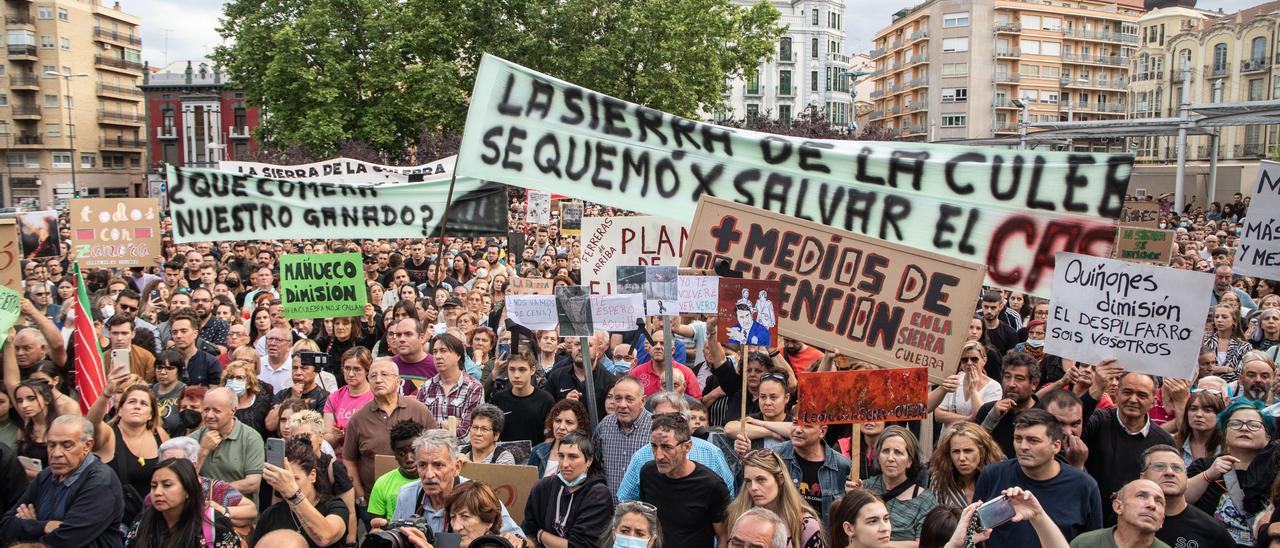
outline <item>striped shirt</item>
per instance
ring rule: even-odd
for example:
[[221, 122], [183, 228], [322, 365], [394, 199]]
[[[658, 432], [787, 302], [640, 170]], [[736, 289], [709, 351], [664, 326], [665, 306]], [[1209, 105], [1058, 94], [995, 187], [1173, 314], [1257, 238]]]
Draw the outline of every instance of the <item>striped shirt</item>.
[[616, 498], [632, 456], [642, 447], [651, 444], [650, 435], [654, 416], [648, 410], [643, 410], [632, 426], [629, 432], [622, 430], [615, 415], [610, 415], [601, 420], [594, 434], [595, 445], [603, 455], [603, 463], [610, 491]]

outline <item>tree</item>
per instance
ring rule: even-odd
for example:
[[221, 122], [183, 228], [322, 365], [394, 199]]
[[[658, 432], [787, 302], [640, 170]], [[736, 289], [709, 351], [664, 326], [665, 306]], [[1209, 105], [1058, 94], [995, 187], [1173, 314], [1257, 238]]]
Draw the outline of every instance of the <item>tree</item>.
[[228, 0], [218, 32], [231, 44], [218, 47], [214, 57], [224, 71], [245, 89], [248, 100], [269, 112], [261, 133], [266, 146], [281, 150], [300, 145], [320, 156], [332, 155], [347, 139], [367, 143], [393, 162], [407, 161], [423, 133], [443, 135], [462, 130], [467, 101], [482, 54], [488, 52], [588, 88], [688, 118], [720, 104], [726, 79], [743, 75], [771, 55], [784, 29], [778, 26], [779, 12], [765, 1], [749, 8], [736, 7], [727, 0], [318, 0]]

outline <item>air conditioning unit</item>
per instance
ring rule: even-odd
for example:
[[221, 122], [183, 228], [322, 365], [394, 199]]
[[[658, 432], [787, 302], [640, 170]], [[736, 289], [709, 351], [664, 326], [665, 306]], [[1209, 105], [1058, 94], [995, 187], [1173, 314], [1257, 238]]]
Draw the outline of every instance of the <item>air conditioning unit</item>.
[[107, 43], [102, 43], [102, 47], [104, 51], [109, 51], [112, 49], [112, 45]]

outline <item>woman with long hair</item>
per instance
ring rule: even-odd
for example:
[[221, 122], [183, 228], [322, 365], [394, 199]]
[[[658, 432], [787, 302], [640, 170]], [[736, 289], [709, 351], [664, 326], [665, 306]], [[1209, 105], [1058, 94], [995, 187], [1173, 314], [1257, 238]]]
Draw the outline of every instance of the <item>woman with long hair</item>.
[[647, 503], [639, 501], [622, 501], [615, 506], [612, 521], [607, 531], [598, 544], [598, 548], [662, 548], [661, 535], [661, 527], [658, 521], [655, 507]]
[[571, 433], [578, 432], [590, 435], [586, 410], [584, 405], [577, 401], [564, 399], [555, 403], [547, 415], [545, 422], [545, 431], [550, 434], [550, 440], [533, 447], [530, 456], [528, 465], [538, 467], [538, 476], [542, 478], [556, 474], [559, 470], [558, 454], [559, 446], [564, 438]]
[[1213, 374], [1220, 377], [1229, 382], [1234, 381], [1239, 373], [1243, 356], [1254, 348], [1246, 340], [1238, 311], [1229, 306], [1220, 304], [1213, 309], [1212, 322], [1212, 331], [1203, 342], [1203, 346], [1216, 352], [1218, 364], [1212, 368]]
[[1205, 390], [1200, 390], [1190, 394], [1183, 411], [1178, 418], [1179, 424], [1174, 436], [1177, 447], [1181, 448], [1184, 463], [1188, 466], [1197, 459], [1216, 456], [1220, 449], [1223, 437], [1222, 432], [1217, 428], [1216, 417], [1226, 406], [1226, 394], [1218, 394]]
[[742, 458], [743, 484], [735, 499], [728, 505], [726, 523], [731, 524], [749, 510], [756, 507], [768, 509], [781, 518], [788, 526], [791, 548], [814, 548], [826, 546], [821, 521], [802, 498], [781, 458], [770, 449], [751, 451]]
[[291, 530], [303, 535], [311, 546], [341, 546], [346, 533], [348, 518], [348, 509], [341, 499], [331, 496], [327, 475], [322, 469], [311, 444], [301, 439], [291, 439], [286, 442], [285, 467], [278, 467], [268, 463], [263, 464], [263, 479], [283, 499], [267, 508], [261, 513], [249, 544], [256, 547], [260, 538], [270, 532], [281, 529]]
[[212, 511], [206, 504], [200, 479], [191, 461], [181, 458], [169, 458], [158, 463], [152, 475], [149, 487], [151, 506], [143, 510], [126, 535], [123, 545], [129, 548], [170, 548], [191, 547], [240, 548], [241, 540], [234, 530], [228, 517], [220, 512]]
[[900, 426], [888, 426], [877, 440], [875, 450], [881, 474], [869, 478], [862, 486], [882, 497], [892, 517], [893, 532], [891, 540], [900, 541], [917, 540], [925, 516], [937, 503], [932, 491], [918, 483], [923, 465], [918, 441], [910, 431]]
[[59, 282], [56, 289], [56, 303], [62, 305], [70, 301], [76, 293], [76, 284], [69, 278], [65, 278]]
[[342, 446], [345, 439], [345, 429], [350, 418], [354, 413], [373, 399], [373, 395], [367, 376], [373, 360], [372, 353], [361, 345], [346, 350], [341, 357], [341, 373], [344, 384], [335, 392], [329, 395], [323, 409], [323, 415], [325, 427], [325, 439], [331, 444], [338, 455], [342, 455]]
[[985, 362], [984, 369], [988, 378], [1000, 378], [1002, 371], [1002, 360], [999, 352], [990, 341], [989, 336], [985, 327], [984, 318], [980, 312], [972, 316], [966, 335], [966, 342], [973, 341], [977, 341], [984, 347], [987, 358]]
[[450, 271], [450, 276], [456, 280], [461, 285], [466, 286], [473, 281], [475, 277], [470, 268], [469, 263], [469, 257], [465, 254], [460, 254], [453, 257], [452, 265]]
[[[37, 460], [44, 465], [48, 463], [48, 452], [45, 440], [47, 433], [58, 413], [52, 405], [53, 392], [51, 387], [46, 381], [30, 379], [20, 381], [13, 391], [14, 403], [22, 420], [22, 427], [19, 433], [17, 455]], [[39, 470], [25, 469], [29, 480], [34, 479]]]
[[224, 368], [221, 380], [222, 385], [232, 390], [237, 395], [237, 401], [235, 414], [236, 418], [257, 432], [265, 439], [270, 436], [267, 430], [265, 420], [271, 409], [274, 387], [266, 386], [258, 378], [259, 365], [258, 361], [233, 360]]
[[1225, 436], [1221, 455], [1203, 457], [1194, 461], [1187, 469], [1188, 480], [1185, 495], [1188, 502], [1215, 517], [1224, 525], [1238, 544], [1253, 545], [1252, 518], [1262, 511], [1268, 501], [1268, 489], [1277, 472], [1277, 461], [1264, 451], [1274, 438], [1275, 427], [1271, 418], [1262, 416], [1263, 403], [1238, 398], [1218, 415], [1217, 424], [1219, 431]]
[[474, 328], [468, 336], [467, 359], [482, 371], [480, 381], [488, 387], [496, 360], [495, 350], [498, 337], [494, 331], [487, 326], [481, 325]]
[[946, 428], [929, 462], [930, 487], [935, 494], [939, 504], [962, 508], [971, 501], [977, 478], [986, 466], [1004, 460], [1005, 456], [999, 446], [985, 429], [972, 422], [962, 421], [953, 424]]
[[324, 477], [329, 488], [329, 495], [341, 500], [348, 512], [347, 536], [347, 544], [355, 543], [356, 533], [355, 491], [353, 483], [344, 465], [337, 462], [332, 449], [324, 439], [324, 420], [320, 414], [310, 409], [304, 409], [292, 413], [287, 421], [287, 434], [281, 434], [291, 441], [304, 441], [309, 443], [317, 460], [320, 475]]
[[159, 278], [148, 283], [140, 294], [141, 300], [137, 316], [155, 325], [162, 312], [167, 312], [167, 305], [172, 289]]
[[526, 535], [544, 546], [589, 546], [604, 534], [614, 513], [612, 497], [600, 460], [596, 458], [594, 445], [588, 436], [578, 433], [569, 433], [559, 444], [557, 457], [559, 469], [555, 476], [541, 478], [535, 485], [527, 500], [522, 527]]
[[455, 487], [445, 502], [445, 514], [448, 518], [451, 531], [461, 535], [461, 546], [470, 546], [476, 539], [486, 536], [500, 536], [518, 548], [526, 545], [521, 538], [511, 533], [500, 533], [503, 521], [502, 504], [491, 487], [479, 481], [466, 481]]
[[876, 494], [864, 489], [855, 489], [848, 492], [831, 506], [829, 520], [829, 540], [827, 544], [830, 548], [880, 548], [890, 543], [893, 529], [889, 511], [884, 503]]
[[0, 445], [4, 445], [11, 451], [16, 451], [20, 427], [22, 420], [13, 404], [10, 393], [5, 391], [0, 391]]
[[266, 355], [266, 335], [270, 331], [272, 324], [272, 320], [269, 307], [257, 307], [253, 311], [250, 317], [249, 328], [249, 335], [251, 344], [260, 355]]
[[757, 388], [757, 400], [759, 407], [759, 413], [751, 413], [743, 420], [734, 420], [725, 425], [725, 436], [735, 439], [735, 448], [745, 453], [747, 448], [741, 446], [747, 444], [741, 439], [744, 435], [749, 441], [751, 449], [769, 449], [789, 441], [793, 422], [789, 411], [790, 396], [787, 376], [780, 373], [768, 373], [761, 376]]
[[[168, 434], [163, 430], [155, 397], [147, 384], [125, 384], [118, 379], [108, 380], [104, 395], [96, 400], [86, 416], [95, 426], [94, 453], [115, 471], [125, 491], [126, 522], [131, 522], [141, 509], [141, 499], [151, 487], [152, 475], [160, 459], [160, 445], [168, 439]], [[104, 418], [113, 400], [117, 410], [114, 418], [104, 422]]]

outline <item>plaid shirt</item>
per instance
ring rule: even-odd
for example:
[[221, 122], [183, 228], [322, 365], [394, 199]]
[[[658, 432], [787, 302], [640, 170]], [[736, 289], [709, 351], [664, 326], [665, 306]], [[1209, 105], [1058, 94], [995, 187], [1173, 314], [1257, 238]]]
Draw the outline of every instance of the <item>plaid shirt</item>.
[[459, 438], [465, 438], [469, 432], [472, 411], [483, 402], [483, 385], [472, 376], [463, 372], [452, 390], [446, 393], [438, 374], [424, 382], [417, 392], [417, 398], [428, 407], [434, 417], [438, 417], [440, 421], [445, 421], [450, 416], [459, 418], [456, 433]]
[[600, 421], [594, 435], [595, 446], [604, 454], [602, 463], [606, 473], [609, 489], [616, 499], [632, 456], [642, 447], [651, 444], [650, 435], [654, 416], [647, 410], [643, 410], [632, 426], [630, 432], [623, 431], [614, 415], [609, 415]]

